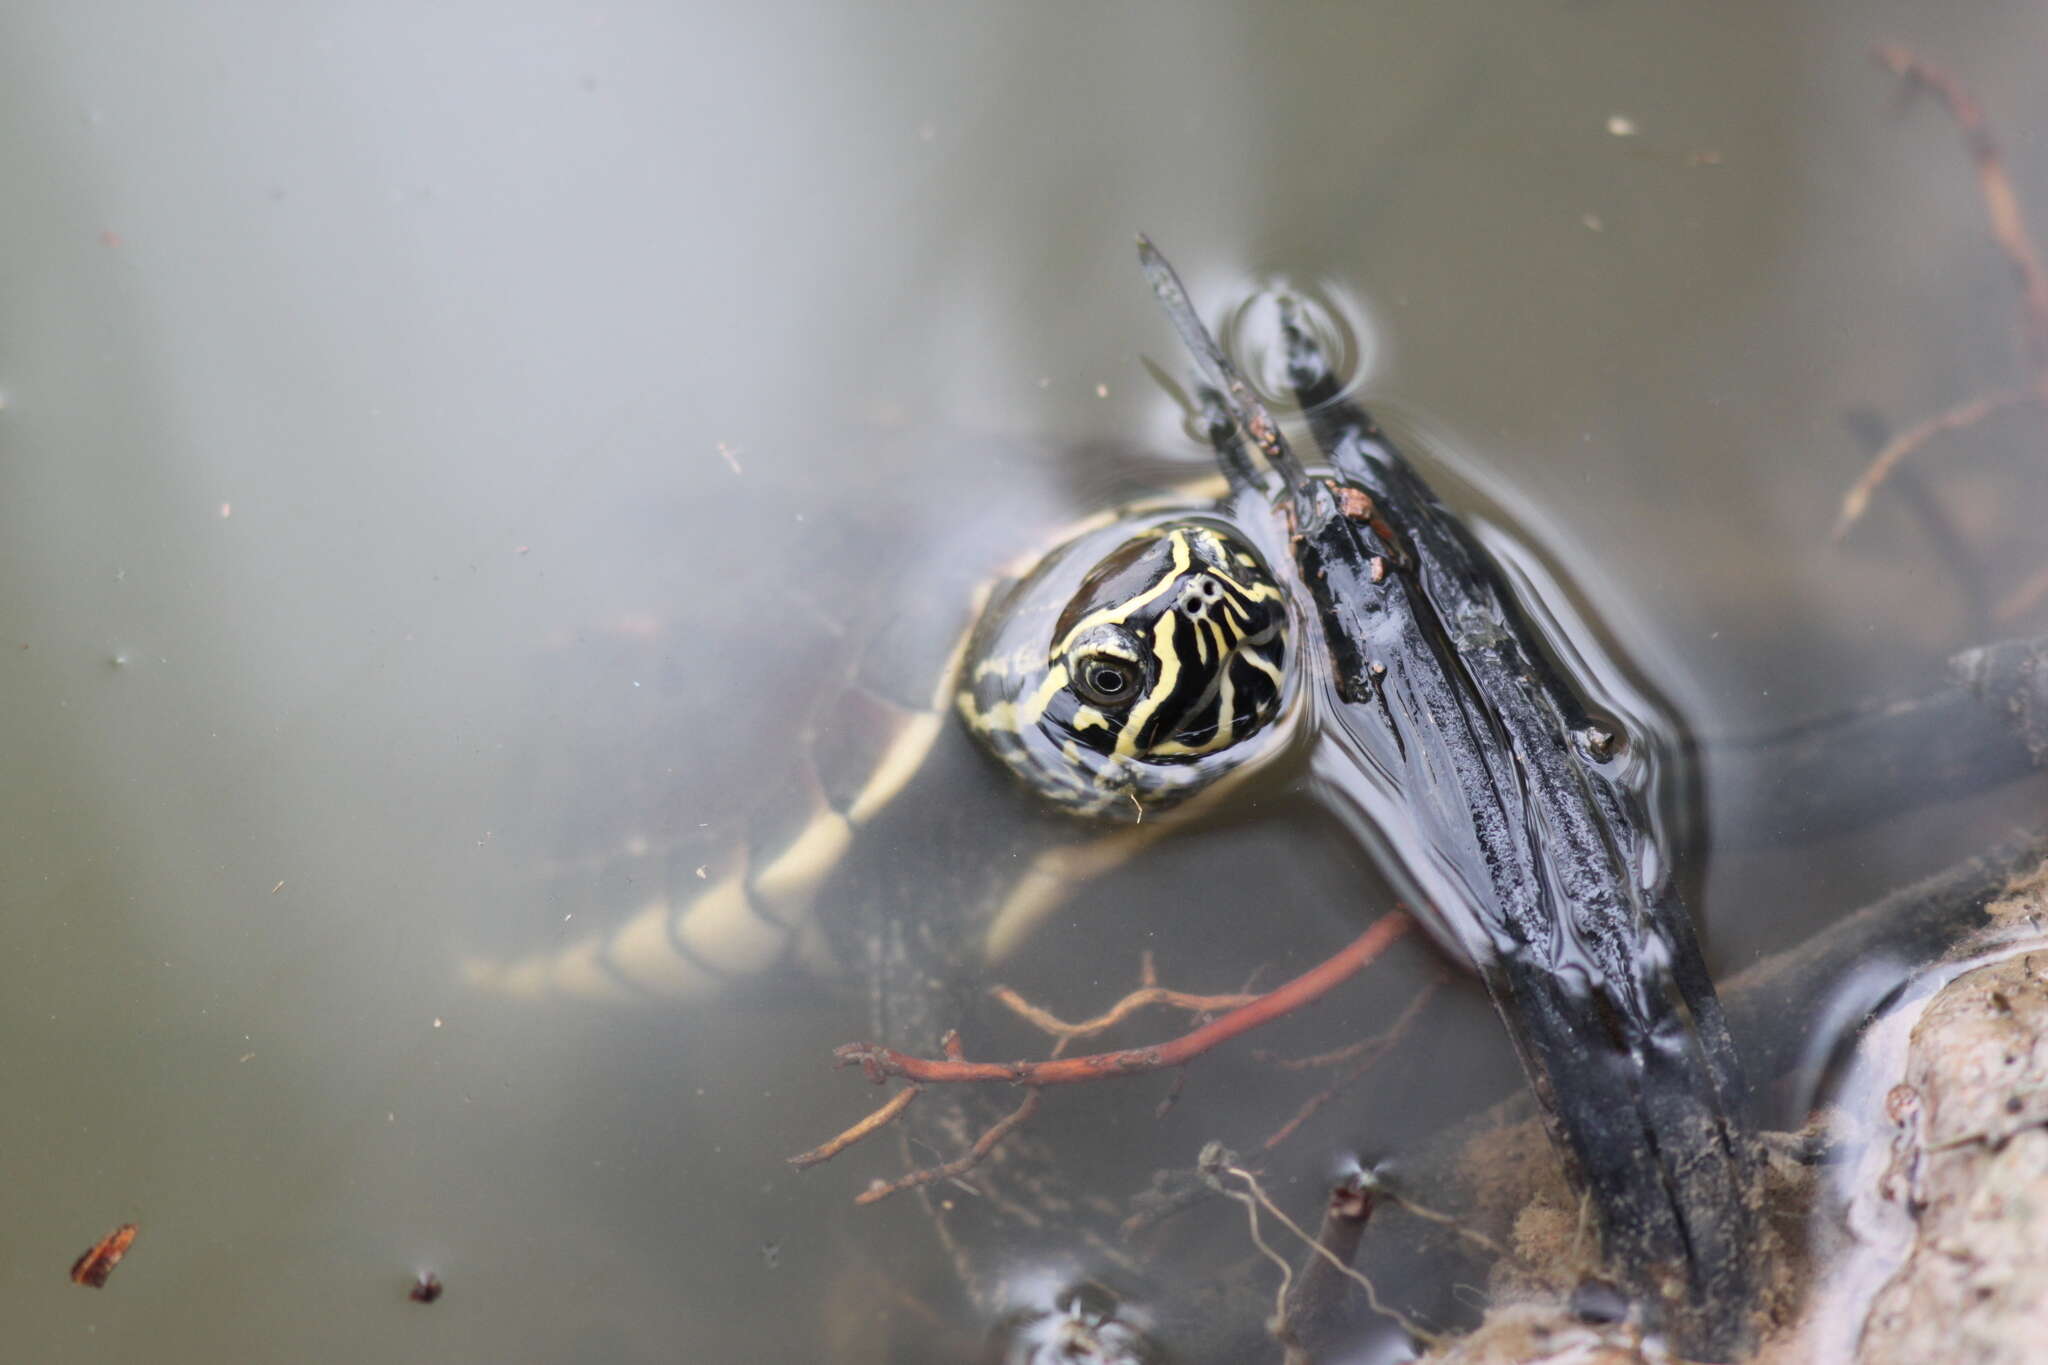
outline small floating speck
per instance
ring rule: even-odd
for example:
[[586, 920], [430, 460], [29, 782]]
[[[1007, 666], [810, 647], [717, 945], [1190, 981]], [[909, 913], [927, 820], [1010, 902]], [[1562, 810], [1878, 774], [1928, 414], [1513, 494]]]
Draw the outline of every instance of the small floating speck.
[[1095, 386], [1095, 393], [1098, 398], [1108, 398], [1110, 390], [1108, 385], [1100, 383]]
[[218, 508], [218, 516], [222, 519], [227, 519], [231, 517], [233, 511], [231, 502], [223, 501]]
[[1581, 221], [1583, 226], [1595, 233], [1604, 232], [1605, 227], [1604, 220], [1596, 213], [1589, 212], [1582, 215]]
[[1609, 134], [1615, 137], [1631, 137], [1637, 135], [1638, 129], [1633, 119], [1624, 114], [1616, 113], [1609, 116], [1606, 123], [1606, 128]]
[[444, 1287], [436, 1274], [430, 1271], [418, 1272], [407, 1298], [414, 1302], [424, 1304], [433, 1304], [443, 1295]]

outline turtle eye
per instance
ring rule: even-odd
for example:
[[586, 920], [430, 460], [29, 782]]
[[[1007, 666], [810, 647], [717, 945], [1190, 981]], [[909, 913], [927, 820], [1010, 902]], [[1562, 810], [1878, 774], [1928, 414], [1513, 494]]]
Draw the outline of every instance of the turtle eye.
[[1119, 708], [1129, 705], [1138, 694], [1141, 681], [1139, 668], [1134, 662], [1103, 653], [1085, 653], [1074, 657], [1069, 666], [1070, 686], [1081, 698], [1098, 707]]

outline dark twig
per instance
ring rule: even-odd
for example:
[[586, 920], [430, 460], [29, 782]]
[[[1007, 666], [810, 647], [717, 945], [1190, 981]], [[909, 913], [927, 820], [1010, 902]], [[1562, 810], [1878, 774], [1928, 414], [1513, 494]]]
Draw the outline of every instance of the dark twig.
[[[1247, 384], [1196, 314], [1178, 275], [1147, 237], [1138, 236], [1139, 260], [1165, 312], [1198, 364], [1215, 397], [1289, 487], [1299, 489], [1308, 482], [1305, 471], [1276, 422], [1254, 390]], [[1214, 424], [1213, 414], [1206, 419]]]
[[1317, 1249], [1296, 1273], [1284, 1309], [1287, 1365], [1307, 1365], [1318, 1357], [1321, 1348], [1341, 1325], [1352, 1281], [1338, 1270], [1352, 1266], [1374, 1205], [1374, 1193], [1364, 1180], [1354, 1176], [1337, 1184], [1330, 1193], [1316, 1241]]
[[1154, 1115], [1155, 1119], [1163, 1119], [1178, 1101], [1184, 1090], [1188, 1072], [1185, 1067], [1176, 1071], [1167, 1093], [1155, 1108]]

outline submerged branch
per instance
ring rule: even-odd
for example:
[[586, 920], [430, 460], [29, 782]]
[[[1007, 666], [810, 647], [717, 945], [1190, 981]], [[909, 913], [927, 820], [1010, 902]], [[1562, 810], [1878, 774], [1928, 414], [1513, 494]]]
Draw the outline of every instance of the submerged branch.
[[910, 1189], [963, 1175], [985, 1160], [1010, 1133], [1031, 1117], [1040, 1103], [1041, 1092], [1033, 1088], [1017, 1108], [990, 1126], [961, 1157], [938, 1165], [914, 1169], [890, 1181], [876, 1180], [854, 1200], [856, 1204], [869, 1204]]
[[896, 1119], [921, 1093], [921, 1086], [911, 1085], [900, 1091], [887, 1102], [835, 1137], [815, 1148], [787, 1159], [789, 1164], [801, 1169], [827, 1161]]
[[873, 1043], [847, 1044], [833, 1052], [839, 1066], [858, 1066], [878, 1085], [891, 1076], [923, 1083], [1004, 1083], [1032, 1086], [1075, 1084], [1178, 1067], [1229, 1041], [1317, 1000], [1374, 961], [1415, 923], [1407, 913], [1397, 910], [1388, 913], [1346, 947], [1295, 979], [1184, 1035], [1161, 1044], [1082, 1056], [1003, 1062], [975, 1062], [959, 1058], [926, 1059]]
[[1872, 496], [1899, 463], [1941, 435], [1969, 429], [1997, 411], [2023, 405], [2048, 408], [2048, 273], [1999, 148], [1980, 107], [1950, 74], [1922, 60], [1905, 45], [1889, 44], [1877, 49], [1876, 59], [1912, 88], [1927, 90], [1939, 99], [1962, 134], [1973, 160], [1991, 237], [2011, 267], [2015, 281], [2021, 333], [2030, 380], [2023, 387], [1975, 396], [1902, 430], [1874, 456], [1843, 497], [1832, 538], [1839, 543], [1866, 512]]

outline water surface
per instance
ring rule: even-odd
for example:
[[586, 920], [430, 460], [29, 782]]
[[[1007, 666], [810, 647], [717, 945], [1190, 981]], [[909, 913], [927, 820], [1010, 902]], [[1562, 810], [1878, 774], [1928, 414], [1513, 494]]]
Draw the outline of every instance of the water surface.
[[[1927, 684], [1943, 654], [1975, 641], [1961, 586], [1896, 498], [1839, 550], [1825, 534], [1861, 454], [1844, 414], [1868, 406], [1900, 424], [2015, 376], [2005, 285], [1953, 130], [1868, 62], [1872, 42], [1904, 38], [1965, 75], [2003, 128], [2022, 191], [2048, 186], [2034, 8], [1743, 4], [1683, 13], [1607, 5], [844, 7], [133, 5], [15, 5], [6, 49], [6, 262], [0, 269], [0, 638], [7, 678], [1, 1151], [11, 1352], [25, 1359], [854, 1359], [921, 1320], [862, 1277], [929, 1285], [944, 1271], [912, 1207], [849, 1208], [883, 1151], [794, 1178], [780, 1161], [851, 1120], [871, 1094], [822, 1058], [861, 1028], [859, 1000], [831, 982], [782, 981], [720, 1011], [499, 1003], [458, 987], [462, 957], [525, 952], [622, 916], [726, 853], [746, 811], [783, 799], [796, 730], [885, 603], [961, 613], [975, 579], [1071, 515], [1201, 462], [1141, 361], [1181, 362], [1131, 259], [1134, 229], [1162, 241], [1212, 319], [1278, 276], [1355, 302], [1365, 380], [1451, 496], [1513, 524], [1572, 585], [1580, 609], [1708, 746], [1711, 740]], [[1312, 962], [1379, 908], [1379, 882], [1303, 808], [1282, 803], [1095, 883], [1003, 975], [1075, 1015], [1126, 989], [1148, 945], [1174, 983], [1209, 991]], [[1983, 842], [2031, 809], [2023, 791], [1828, 841], [1688, 856], [1715, 961], [1731, 970]], [[1369, 1099], [1335, 1107], [1274, 1166], [1275, 1188], [1304, 1194], [1344, 1155], [1401, 1156], [1514, 1076], [1482, 1001], [1454, 988]], [[1218, 1137], [1256, 1136], [1298, 1099], [1242, 1058], [1200, 1071], [1168, 1120], [1149, 1118], [1156, 1092], [1062, 1103], [1043, 1128], [1112, 1194]], [[1920, 471], [1999, 590], [2038, 568], [2039, 432], [2014, 421], [1932, 452]], [[1381, 1027], [1438, 965], [1418, 949], [1288, 1039], [1304, 1052]], [[125, 1219], [143, 1231], [105, 1292], [64, 1285], [70, 1257]], [[403, 1297], [425, 1265], [449, 1286], [431, 1309]]]

